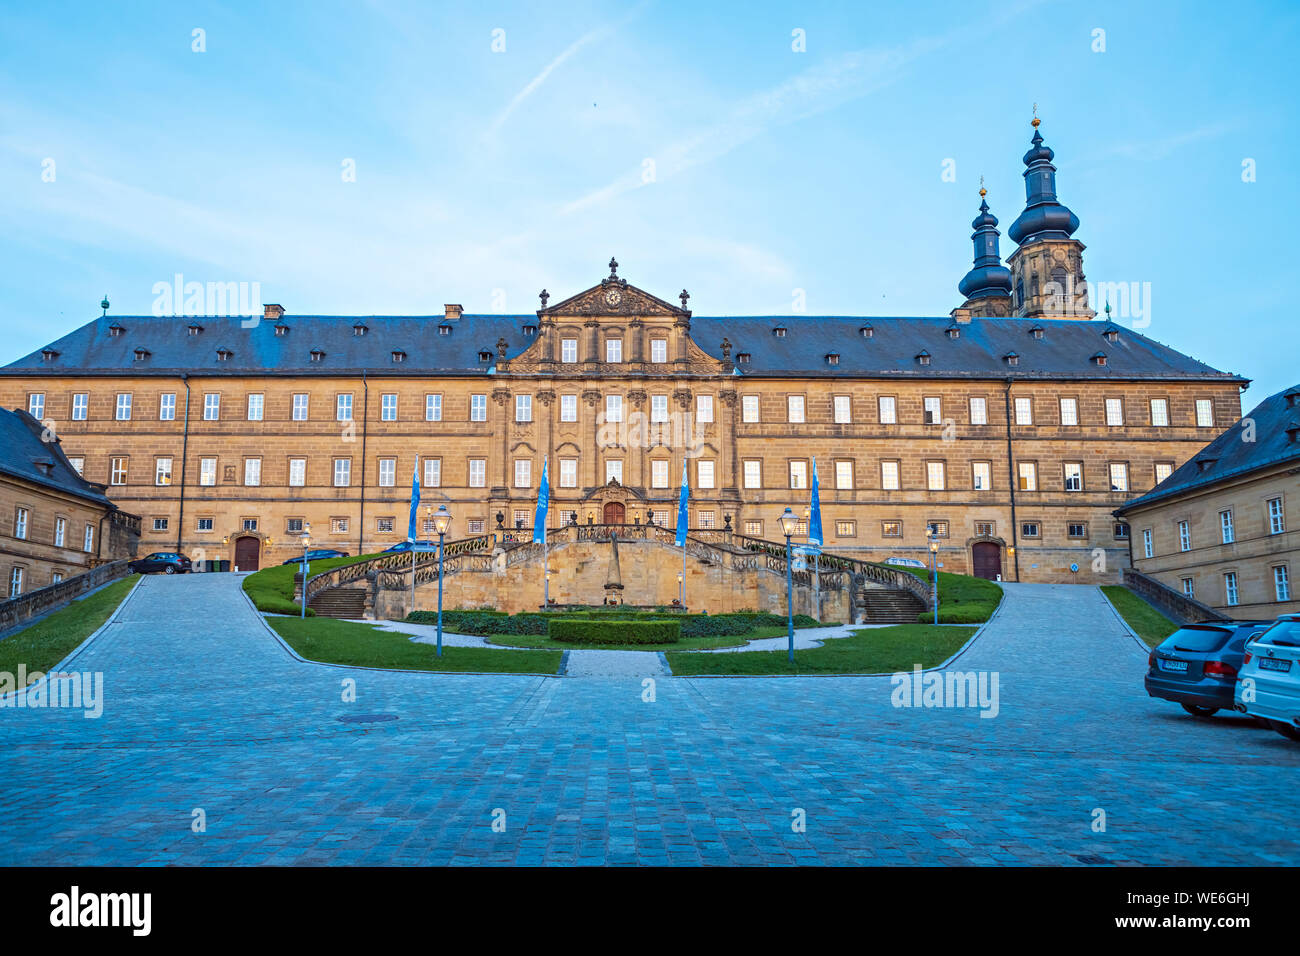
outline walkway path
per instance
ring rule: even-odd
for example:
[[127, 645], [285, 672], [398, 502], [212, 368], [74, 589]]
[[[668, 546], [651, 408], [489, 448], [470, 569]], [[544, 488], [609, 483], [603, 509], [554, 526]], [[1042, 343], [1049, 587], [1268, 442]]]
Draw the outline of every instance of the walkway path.
[[[1094, 588], [1011, 584], [1002, 612], [954, 666], [998, 671], [998, 717], [983, 719], [975, 708], [895, 708], [890, 678], [656, 679], [649, 694], [641, 677], [593, 679], [379, 672], [297, 662], [273, 637], [228, 574], [146, 578], [114, 619], [68, 666], [105, 674], [105, 711], [96, 721], [69, 710], [0, 709], [0, 864], [771, 863], [1300, 864], [1300, 836], [1292, 819], [1300, 748], [1241, 719], [1198, 721], [1142, 692], [1143, 655]], [[195, 808], [206, 811], [207, 832], [190, 831]], [[1092, 831], [1097, 809], [1106, 813], [1106, 832]], [[493, 832], [494, 810], [505, 814], [506, 831]], [[806, 832], [793, 832], [791, 820], [806, 814]], [[355, 680], [356, 701], [343, 700]]]

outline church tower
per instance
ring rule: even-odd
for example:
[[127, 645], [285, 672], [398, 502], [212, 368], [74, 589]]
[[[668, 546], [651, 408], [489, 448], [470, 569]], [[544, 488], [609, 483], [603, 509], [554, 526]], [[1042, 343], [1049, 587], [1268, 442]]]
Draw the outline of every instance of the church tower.
[[1018, 317], [1033, 317], [1090, 320], [1096, 315], [1089, 306], [1086, 282], [1082, 267], [1083, 243], [1071, 237], [1079, 225], [1079, 218], [1057, 200], [1053, 150], [1045, 145], [1038, 128], [1041, 122], [1036, 115], [1032, 121], [1034, 132], [1030, 149], [1025, 155], [1026, 208], [1009, 228], [1008, 235], [1019, 246], [1008, 259], [1012, 280], [1012, 314]]
[[973, 268], [961, 279], [958, 288], [966, 300], [952, 315], [964, 321], [972, 317], [1007, 317], [1011, 315], [1012, 303], [1012, 274], [1002, 263], [999, 250], [998, 220], [991, 212], [986, 200], [987, 190], [981, 185], [979, 192], [981, 199], [979, 214], [972, 222], [974, 255]]

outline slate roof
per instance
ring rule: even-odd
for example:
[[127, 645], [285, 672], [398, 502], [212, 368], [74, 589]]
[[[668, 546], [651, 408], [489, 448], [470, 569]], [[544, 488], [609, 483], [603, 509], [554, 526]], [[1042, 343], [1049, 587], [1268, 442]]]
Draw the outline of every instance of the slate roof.
[[[1300, 436], [1300, 385], [1269, 396], [1240, 421], [1226, 430], [1149, 492], [1129, 502], [1113, 513], [1123, 514], [1140, 507], [1269, 467], [1290, 462], [1300, 463], [1300, 440], [1293, 440], [1292, 435]], [[1247, 419], [1254, 420], [1255, 442], [1244, 441], [1242, 424]]]
[[[1244, 378], [1217, 370], [1127, 328], [1104, 321], [978, 318], [958, 326], [948, 317], [796, 316], [691, 317], [692, 337], [706, 353], [721, 359], [723, 337], [731, 341], [733, 361], [746, 352], [750, 361], [736, 365], [738, 375], [773, 377], [871, 377], [1067, 379], [1213, 379], [1246, 382]], [[537, 326], [537, 316], [467, 314], [452, 322], [449, 336], [437, 333], [445, 316], [284, 316], [282, 320], [259, 319], [255, 327], [243, 328], [238, 317], [101, 316], [46, 346], [59, 354], [46, 362], [40, 349], [0, 369], [0, 374], [181, 374], [345, 374], [488, 375], [494, 371], [494, 360], [480, 360], [480, 351], [495, 352], [498, 338], [508, 341], [507, 358], [517, 357], [534, 339], [523, 334], [524, 325]], [[1004, 356], [1011, 351], [1019, 355], [1018, 365], [1009, 365]], [[353, 334], [357, 321], [369, 327], [365, 336]], [[1090, 358], [1101, 351], [1107, 363], [1099, 367]], [[310, 361], [313, 348], [325, 352], [320, 362]], [[204, 327], [199, 336], [188, 333], [191, 322]], [[394, 349], [407, 353], [403, 362], [392, 361]], [[277, 320], [289, 328], [283, 336], [275, 335]], [[916, 355], [927, 351], [930, 364], [920, 365]], [[1117, 330], [1118, 340], [1110, 343], [1102, 333]], [[233, 354], [224, 362], [216, 354], [223, 347]], [[149, 351], [143, 361], [134, 358], [137, 347]], [[1045, 331], [1040, 340], [1029, 333], [1036, 325]], [[109, 331], [115, 323], [125, 330], [114, 338]], [[788, 329], [784, 338], [773, 334], [777, 325]], [[826, 361], [831, 352], [840, 355], [835, 366]], [[869, 339], [859, 331], [868, 324], [873, 330]], [[955, 327], [960, 333], [954, 340], [945, 331]]]
[[[116, 510], [116, 506], [95, 486], [83, 479], [69, 461], [57, 441], [43, 442], [41, 438], [44, 431], [42, 424], [25, 411], [19, 409], [9, 410], [0, 409], [0, 447], [5, 450], [0, 459], [0, 474], [73, 495]], [[41, 467], [41, 463], [48, 463], [48, 467]]]

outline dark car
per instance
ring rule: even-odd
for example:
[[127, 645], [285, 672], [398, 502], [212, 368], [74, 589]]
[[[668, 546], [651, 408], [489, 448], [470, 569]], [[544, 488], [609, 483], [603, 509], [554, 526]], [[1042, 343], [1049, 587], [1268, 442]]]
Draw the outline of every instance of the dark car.
[[128, 566], [131, 572], [136, 573], [162, 572], [166, 574], [187, 573], [192, 570], [191, 559], [185, 555], [174, 552], [155, 552], [129, 562]]
[[1247, 640], [1270, 626], [1272, 621], [1231, 621], [1190, 624], [1181, 627], [1150, 652], [1145, 687], [1150, 696], [1179, 703], [1189, 715], [1208, 718], [1221, 709], [1233, 709], [1235, 684], [1244, 659], [1244, 648]]
[[[397, 543], [380, 553], [401, 553], [410, 550], [413, 544], [408, 540]], [[437, 547], [435, 542], [418, 541], [417, 545], [424, 548]]]
[[[349, 552], [333, 549], [314, 549], [306, 551], [306, 559], [309, 563], [316, 560], [345, 557], [349, 556]], [[299, 555], [282, 562], [282, 565], [301, 564], [303, 560], [303, 556]]]

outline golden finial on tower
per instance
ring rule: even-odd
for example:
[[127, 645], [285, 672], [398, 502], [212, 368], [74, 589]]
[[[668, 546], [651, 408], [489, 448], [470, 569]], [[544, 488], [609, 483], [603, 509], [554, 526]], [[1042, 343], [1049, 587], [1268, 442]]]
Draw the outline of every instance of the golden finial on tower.
[[1036, 101], [1033, 105], [1033, 111], [1034, 115], [1031, 121], [1031, 125], [1036, 129], [1040, 125], [1041, 121], [1037, 115], [1037, 106]]
[[982, 198], [987, 195], [987, 191], [984, 185], [984, 178], [981, 174], [980, 179], [980, 186], [979, 193]]

